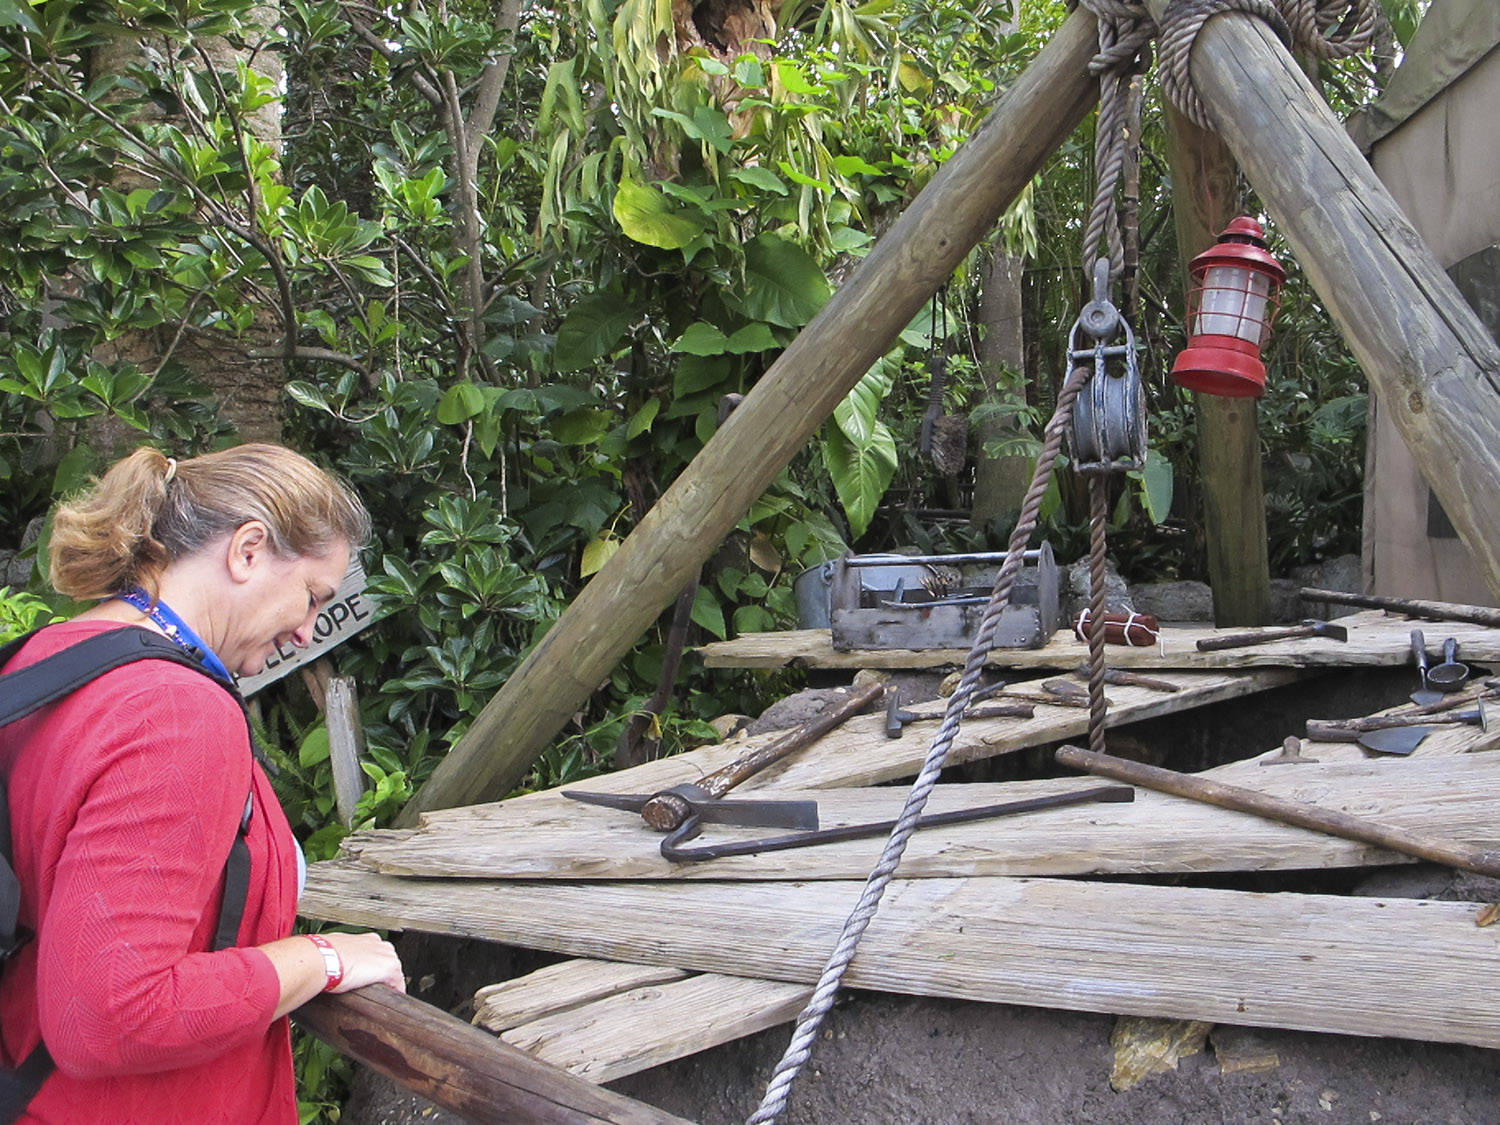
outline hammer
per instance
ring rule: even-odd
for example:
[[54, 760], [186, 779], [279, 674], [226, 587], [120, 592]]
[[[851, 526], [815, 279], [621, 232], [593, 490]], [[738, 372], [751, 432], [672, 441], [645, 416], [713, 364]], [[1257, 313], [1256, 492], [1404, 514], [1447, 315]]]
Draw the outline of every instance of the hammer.
[[[899, 690], [889, 688], [887, 695], [885, 734], [888, 739], [898, 739], [904, 736], [904, 725], [913, 722], [937, 721], [945, 717], [941, 714], [920, 715], [901, 708]], [[1034, 709], [1028, 704], [996, 704], [988, 706], [972, 708], [964, 712], [963, 718], [968, 719], [1001, 717], [1030, 718], [1034, 717]]]
[[1301, 625], [1289, 627], [1264, 629], [1253, 632], [1229, 634], [1204, 638], [1196, 642], [1197, 651], [1215, 651], [1250, 646], [1303, 637], [1319, 636], [1342, 642], [1347, 641], [1348, 633], [1345, 627], [1329, 622], [1318, 620], [1305, 620]]

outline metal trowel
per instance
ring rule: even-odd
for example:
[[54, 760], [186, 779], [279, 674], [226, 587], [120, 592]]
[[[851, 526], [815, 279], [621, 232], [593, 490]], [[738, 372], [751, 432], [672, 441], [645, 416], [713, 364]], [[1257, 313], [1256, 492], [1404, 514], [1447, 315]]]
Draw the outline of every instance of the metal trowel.
[[1432, 731], [1434, 727], [1422, 725], [1398, 727], [1371, 731], [1360, 734], [1357, 740], [1360, 745], [1369, 750], [1390, 755], [1409, 755]]
[[1439, 702], [1442, 698], [1442, 693], [1431, 688], [1429, 682], [1429, 668], [1423, 631], [1418, 628], [1413, 628], [1410, 635], [1411, 647], [1421, 678], [1420, 690], [1411, 693], [1410, 698], [1413, 702], [1424, 706]]

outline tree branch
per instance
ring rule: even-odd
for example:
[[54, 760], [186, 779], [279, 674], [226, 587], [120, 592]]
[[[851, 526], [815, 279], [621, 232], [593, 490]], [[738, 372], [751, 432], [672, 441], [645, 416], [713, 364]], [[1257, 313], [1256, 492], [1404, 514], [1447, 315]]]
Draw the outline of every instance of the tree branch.
[[473, 170], [477, 178], [477, 155], [481, 142], [490, 132], [500, 101], [500, 97], [514, 52], [514, 39], [519, 27], [521, 0], [500, 0], [494, 26], [497, 31], [507, 33], [509, 42], [507, 50], [493, 59], [484, 67], [465, 127], [467, 147], [473, 162]]
[[444, 98], [441, 92], [422, 74], [409, 67], [408, 63], [365, 23], [350, 13], [346, 4], [346, 12], [349, 16], [351, 26], [362, 40], [391, 64], [398, 71], [407, 72], [415, 88], [433, 107], [441, 110], [444, 104]]

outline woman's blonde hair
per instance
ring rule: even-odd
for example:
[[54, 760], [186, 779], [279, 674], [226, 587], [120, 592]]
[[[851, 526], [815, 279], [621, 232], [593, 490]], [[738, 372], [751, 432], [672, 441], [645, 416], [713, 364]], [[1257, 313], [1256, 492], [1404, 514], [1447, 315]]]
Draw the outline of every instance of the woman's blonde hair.
[[90, 490], [64, 503], [55, 513], [50, 543], [50, 580], [56, 591], [77, 599], [101, 598], [138, 585], [155, 597], [157, 577], [171, 561], [190, 556], [251, 520], [260, 520], [268, 527], [272, 551], [284, 558], [322, 554], [340, 541], [356, 550], [370, 537], [370, 519], [363, 505], [347, 485], [297, 453], [277, 444], [251, 443], [177, 462], [146, 446], [114, 464]]

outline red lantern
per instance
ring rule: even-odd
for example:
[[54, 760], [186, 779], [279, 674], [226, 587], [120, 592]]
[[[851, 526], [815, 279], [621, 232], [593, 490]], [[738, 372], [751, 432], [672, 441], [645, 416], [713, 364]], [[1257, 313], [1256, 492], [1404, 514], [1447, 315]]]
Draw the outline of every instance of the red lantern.
[[1243, 216], [1232, 221], [1214, 246], [1197, 256], [1190, 265], [1193, 286], [1188, 296], [1189, 343], [1173, 364], [1170, 378], [1189, 390], [1231, 397], [1259, 397], [1265, 392], [1266, 370], [1259, 355], [1277, 308], [1285, 270], [1267, 248], [1262, 227], [1254, 220]]

